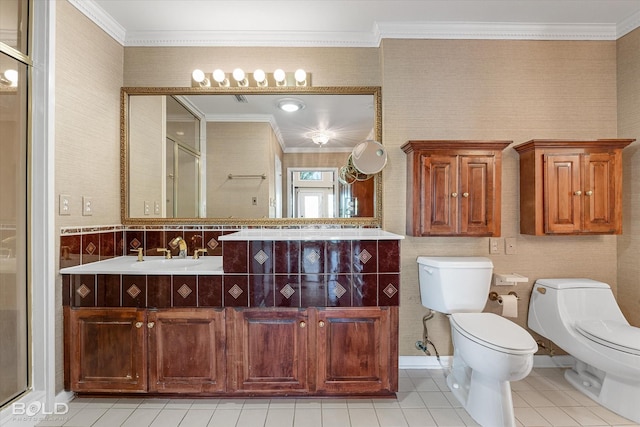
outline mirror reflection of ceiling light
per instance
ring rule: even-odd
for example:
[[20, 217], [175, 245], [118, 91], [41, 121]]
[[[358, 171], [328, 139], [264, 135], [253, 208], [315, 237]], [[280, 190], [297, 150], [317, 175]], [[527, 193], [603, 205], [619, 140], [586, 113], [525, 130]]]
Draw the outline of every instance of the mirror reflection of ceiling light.
[[16, 87], [18, 83], [18, 71], [13, 69], [8, 69], [4, 71], [4, 72], [0, 77], [0, 83], [6, 86]]
[[295, 112], [305, 108], [305, 104], [301, 100], [293, 98], [283, 98], [278, 103], [278, 108], [286, 112]]
[[314, 143], [321, 146], [324, 145], [329, 141], [330, 137], [327, 133], [321, 132], [316, 132], [312, 134], [311, 133], [311, 138]]

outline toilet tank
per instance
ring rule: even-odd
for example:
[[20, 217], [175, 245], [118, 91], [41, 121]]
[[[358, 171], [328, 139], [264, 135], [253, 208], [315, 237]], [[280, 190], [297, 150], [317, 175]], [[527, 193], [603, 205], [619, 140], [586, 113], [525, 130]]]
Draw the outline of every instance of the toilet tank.
[[490, 259], [482, 257], [432, 257], [422, 256], [417, 259], [419, 270], [419, 278], [421, 301], [423, 306], [442, 313], [475, 312], [481, 312], [486, 304], [491, 282], [493, 265]]
[[527, 327], [539, 334], [554, 341], [563, 339], [558, 335], [568, 328], [572, 329], [575, 322], [595, 319], [602, 320], [612, 320], [624, 323], [628, 323], [619, 308], [609, 285], [605, 283], [585, 278], [550, 278], [546, 279], [538, 279], [534, 284], [529, 304]]

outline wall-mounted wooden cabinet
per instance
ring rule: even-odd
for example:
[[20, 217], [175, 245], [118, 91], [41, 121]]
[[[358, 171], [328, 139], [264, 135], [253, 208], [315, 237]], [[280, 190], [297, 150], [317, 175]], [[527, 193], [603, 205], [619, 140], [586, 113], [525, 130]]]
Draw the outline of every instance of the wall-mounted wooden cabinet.
[[633, 139], [605, 139], [601, 140], [532, 140], [514, 147], [520, 156], [520, 230], [521, 234], [541, 235], [620, 234], [622, 230], [622, 149], [633, 141]]
[[409, 141], [401, 147], [407, 155], [407, 234], [415, 236], [500, 236], [501, 165], [502, 151], [513, 141], [428, 140], [423, 141]]

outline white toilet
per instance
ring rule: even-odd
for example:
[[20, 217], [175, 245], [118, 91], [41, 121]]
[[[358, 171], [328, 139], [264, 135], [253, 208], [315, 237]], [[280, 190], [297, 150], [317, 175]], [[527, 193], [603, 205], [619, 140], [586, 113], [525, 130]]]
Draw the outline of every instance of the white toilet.
[[624, 317], [619, 308], [608, 284], [588, 279], [572, 278], [536, 280], [529, 305], [528, 324], [529, 328], [552, 341], [576, 359], [573, 368], [565, 372], [565, 378], [577, 389], [607, 408], [635, 422], [640, 424], [640, 328], [631, 326]]
[[533, 365], [533, 355], [538, 349], [536, 342], [526, 330], [509, 320], [492, 313], [481, 313], [487, 300], [491, 282], [493, 265], [489, 259], [478, 257], [418, 257], [421, 300], [424, 307], [449, 315], [454, 349], [454, 355], [451, 373], [447, 377], [447, 383], [452, 392], [475, 421], [486, 427], [515, 426], [510, 381], [520, 380], [529, 374]]

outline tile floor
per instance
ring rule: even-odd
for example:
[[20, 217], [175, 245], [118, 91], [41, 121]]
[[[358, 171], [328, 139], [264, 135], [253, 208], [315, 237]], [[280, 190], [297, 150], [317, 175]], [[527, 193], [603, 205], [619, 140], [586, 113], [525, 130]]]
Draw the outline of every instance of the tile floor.
[[[396, 399], [165, 399], [78, 398], [69, 403], [70, 411], [63, 416], [53, 416], [40, 422], [37, 426], [131, 426], [244, 427], [356, 427], [477, 426], [447, 388], [442, 370], [400, 370], [399, 392]], [[537, 368], [524, 380], [512, 383], [512, 390], [517, 426], [638, 426], [602, 407], [572, 388], [564, 379], [561, 368]]]

